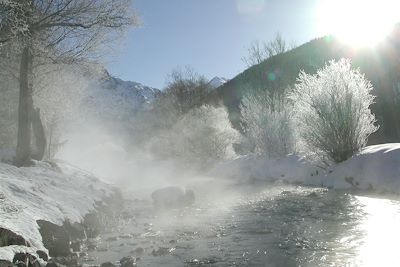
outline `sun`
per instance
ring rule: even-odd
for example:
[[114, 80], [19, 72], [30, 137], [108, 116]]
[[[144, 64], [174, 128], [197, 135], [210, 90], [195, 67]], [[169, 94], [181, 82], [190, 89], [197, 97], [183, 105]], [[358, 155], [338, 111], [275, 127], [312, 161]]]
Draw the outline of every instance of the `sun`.
[[342, 41], [356, 47], [369, 47], [374, 46], [380, 42], [391, 30], [396, 22], [400, 22], [400, 0], [321, 0], [317, 9], [319, 31], [328, 34], [335, 36]]

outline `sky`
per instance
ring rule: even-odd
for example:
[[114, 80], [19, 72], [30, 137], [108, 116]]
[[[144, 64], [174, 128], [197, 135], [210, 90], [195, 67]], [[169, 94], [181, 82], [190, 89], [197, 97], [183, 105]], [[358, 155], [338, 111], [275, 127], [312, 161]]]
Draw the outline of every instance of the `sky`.
[[286, 41], [299, 45], [326, 34], [318, 25], [320, 14], [318, 16], [318, 0], [134, 0], [134, 9], [140, 17], [141, 25], [131, 29], [127, 32], [122, 45], [116, 46], [114, 53], [106, 58], [106, 66], [111, 74], [124, 80], [136, 81], [146, 85], [161, 89], [165, 87], [168, 75], [173, 70], [179, 67], [191, 66], [195, 71], [209, 79], [218, 76], [230, 79], [247, 68], [241, 58], [247, 54], [247, 50], [253, 40], [270, 41], [279, 32]]

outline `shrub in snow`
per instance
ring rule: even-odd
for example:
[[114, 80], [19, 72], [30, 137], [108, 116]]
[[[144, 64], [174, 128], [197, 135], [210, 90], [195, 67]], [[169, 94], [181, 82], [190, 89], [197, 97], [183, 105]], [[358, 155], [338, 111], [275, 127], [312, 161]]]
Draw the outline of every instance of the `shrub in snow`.
[[338, 61], [331, 61], [324, 68], [319, 70], [315, 75], [312, 75], [301, 72], [293, 91], [291, 92], [290, 97], [293, 103], [293, 116], [304, 151], [308, 155], [316, 155], [318, 159], [341, 162], [349, 158], [356, 152], [366, 145], [368, 136], [379, 128], [373, 124], [376, 122], [375, 117], [371, 112], [370, 106], [373, 102], [374, 97], [371, 95], [372, 85], [359, 71], [351, 68], [350, 60], [342, 59]]
[[268, 91], [262, 91], [262, 92], [247, 94], [242, 100], [240, 108], [242, 127], [250, 147], [254, 148], [254, 152], [257, 154], [275, 158], [283, 157], [295, 150], [294, 145], [295, 144], [294, 139], [290, 113], [284, 100], [276, 98], [270, 97]]
[[159, 132], [157, 136], [153, 137], [149, 145], [152, 153], [163, 158], [174, 158], [181, 159], [187, 162], [194, 163], [203, 163], [207, 164], [234, 156], [232, 145], [239, 140], [240, 134], [234, 129], [233, 129], [229, 120], [227, 111], [221, 107], [216, 108], [206, 105], [193, 109], [183, 116], [170, 128]]

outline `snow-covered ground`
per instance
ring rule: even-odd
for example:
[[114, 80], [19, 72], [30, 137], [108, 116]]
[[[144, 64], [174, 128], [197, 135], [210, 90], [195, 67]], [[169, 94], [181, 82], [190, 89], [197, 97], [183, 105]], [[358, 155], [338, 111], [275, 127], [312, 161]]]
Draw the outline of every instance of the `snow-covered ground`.
[[37, 250], [47, 251], [42, 242], [42, 238], [39, 231], [39, 227], [36, 221], [43, 220], [60, 225], [67, 219], [73, 222], [80, 222], [86, 214], [95, 208], [95, 203], [103, 198], [112, 194], [112, 188], [108, 185], [99, 181], [91, 174], [64, 163], [58, 163], [59, 169], [51, 166], [50, 164], [42, 162], [36, 162], [35, 167], [18, 168], [9, 164], [0, 163], [0, 228], [7, 229], [22, 237], [29, 243], [30, 247], [20, 246], [10, 246], [0, 247], [0, 259], [12, 261], [15, 252], [28, 252], [34, 255]]
[[282, 180], [291, 183], [297, 183], [308, 185], [323, 186], [338, 189], [348, 189], [353, 188], [367, 190], [372, 189], [379, 192], [383, 192], [400, 193], [400, 143], [391, 143], [387, 144], [368, 146], [348, 160], [339, 164], [330, 167], [327, 171], [312, 165], [305, 160], [295, 155], [290, 155], [283, 159], [269, 159], [252, 156], [245, 156], [232, 161], [228, 161], [221, 164], [211, 171], [211, 176], [221, 176], [245, 182], [253, 180], [271, 180], [269, 181]]
[[387, 143], [389, 144], [384, 144], [369, 146], [365, 148], [358, 154], [354, 156], [350, 159], [334, 167], [331, 173], [328, 173], [326, 177], [324, 177], [324, 185], [335, 188], [340, 189], [352, 187], [365, 190], [366, 189], [372, 189], [383, 192], [400, 193], [400, 143]]

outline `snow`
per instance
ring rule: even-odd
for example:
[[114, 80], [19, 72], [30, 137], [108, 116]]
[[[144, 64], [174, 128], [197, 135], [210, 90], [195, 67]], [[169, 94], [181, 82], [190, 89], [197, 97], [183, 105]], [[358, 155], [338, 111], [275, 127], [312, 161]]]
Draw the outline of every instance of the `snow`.
[[118, 78], [110, 76], [103, 82], [102, 87], [111, 91], [114, 91], [114, 97], [119, 97], [121, 101], [125, 99], [129, 101], [135, 102], [139, 102], [139, 104], [144, 104], [144, 103], [148, 104], [152, 102], [156, 96], [160, 92], [158, 89], [146, 86], [136, 82], [128, 81], [124, 81]]
[[33, 256], [38, 260], [41, 265], [41, 266], [45, 266], [45, 264], [43, 260], [39, 258], [39, 257], [36, 252], [35, 248], [31, 247], [22, 246], [14, 245], [10, 245], [12, 246], [2, 247], [0, 249], [0, 260], [5, 260], [11, 262], [13, 262], [14, 255], [17, 253], [28, 253]]
[[[95, 207], [95, 202], [112, 193], [110, 186], [97, 180], [93, 175], [63, 162], [59, 162], [60, 172], [47, 163], [37, 162], [35, 167], [18, 168], [8, 164], [0, 163], [0, 227], [7, 229], [21, 236], [30, 244], [32, 248], [27, 248], [23, 246], [14, 246], [0, 247], [0, 259], [11, 260], [15, 252], [28, 250], [33, 253], [37, 250], [47, 251], [43, 244], [36, 220], [45, 220], [60, 225], [67, 219], [73, 222], [78, 222]], [[248, 184], [255, 180], [272, 181], [283, 181], [291, 183], [315, 186], [321, 186], [339, 189], [358, 189], [367, 190], [371, 189], [382, 192], [400, 193], [400, 143], [392, 143], [365, 147], [362, 151], [346, 161], [331, 167], [329, 170], [322, 170], [296, 155], [290, 155], [281, 159], [271, 159], [259, 157], [252, 155], [240, 157], [234, 160], [226, 161], [218, 165], [208, 173], [214, 177], [228, 178], [231, 182]], [[176, 197], [184, 194], [185, 189], [176, 187], [161, 191], [163, 197]]]
[[124, 81], [109, 74], [105, 69], [100, 66], [100, 71], [95, 68], [89, 70], [85, 79], [88, 83], [82, 95], [80, 114], [84, 113], [84, 118], [88, 118], [88, 114], [91, 119], [96, 118], [103, 122], [104, 120], [114, 122], [116, 121], [125, 122], [134, 116], [138, 111], [151, 109], [153, 101], [161, 92], [161, 91], [155, 88], [149, 87], [139, 83], [130, 81]]
[[247, 155], [231, 161], [225, 161], [224, 163], [220, 164], [210, 172], [211, 176], [223, 177], [233, 179], [238, 182], [243, 183], [251, 182], [255, 180], [271, 181], [281, 180], [293, 183], [312, 184], [319, 184], [320, 182], [318, 176], [321, 172], [318, 167], [316, 167], [309, 163], [304, 159], [295, 155], [288, 155], [287, 157], [279, 159], [272, 159], [264, 157], [260, 157], [255, 155]]
[[348, 160], [335, 166], [329, 174], [326, 177], [325, 185], [331, 187], [341, 189], [345, 188], [372, 189], [383, 192], [400, 193], [400, 143], [390, 143], [386, 144], [376, 145], [366, 147], [359, 153]]
[[[55, 224], [60, 225], [67, 219], [73, 222], [80, 222], [86, 214], [95, 208], [95, 203], [105, 197], [111, 194], [112, 190], [110, 186], [97, 180], [93, 175], [62, 162], [58, 163], [61, 172], [47, 163], [37, 161], [34, 167], [28, 167], [18, 168], [9, 164], [0, 163], [0, 227], [7, 229], [23, 237], [30, 245], [32, 249], [37, 250], [47, 251], [43, 244], [38, 225], [36, 220], [45, 220]], [[11, 251], [24, 251], [25, 247], [19, 246], [9, 247], [0, 247], [0, 259], [10, 260]]]
[[96, 110], [100, 110], [100, 112], [111, 112], [115, 109], [126, 112], [128, 116], [130, 116], [140, 109], [144, 109], [148, 108], [160, 91], [157, 89], [146, 86], [136, 82], [126, 81], [108, 75], [108, 77], [98, 82], [100, 82], [99, 86], [93, 86], [91, 91], [88, 96]]
[[378, 192], [400, 193], [400, 143], [391, 143], [365, 147], [362, 151], [346, 161], [336, 165], [331, 166], [327, 171], [313, 165], [302, 158], [294, 155], [290, 155], [282, 159], [270, 159], [262, 157], [252, 156], [246, 156], [220, 164], [210, 172], [210, 175], [224, 178], [234, 179], [234, 181], [246, 183], [255, 180], [273, 181], [280, 180], [291, 183], [299, 183], [304, 185], [321, 186], [337, 189], [355, 189], [368, 190], [372, 189]]
[[217, 77], [217, 76], [212, 79], [211, 79], [209, 83], [210, 87], [213, 87], [211, 88], [215, 89], [221, 86], [227, 82], [228, 80], [224, 78], [220, 77]]

